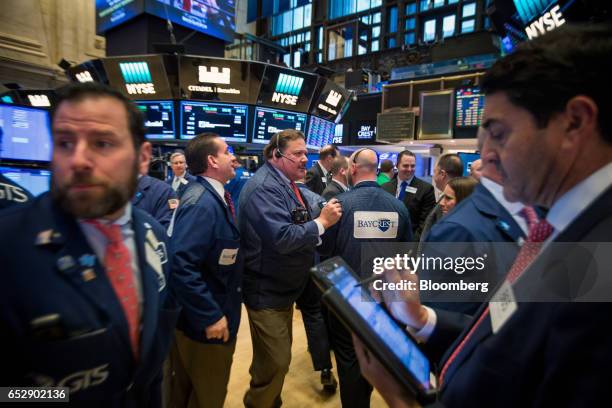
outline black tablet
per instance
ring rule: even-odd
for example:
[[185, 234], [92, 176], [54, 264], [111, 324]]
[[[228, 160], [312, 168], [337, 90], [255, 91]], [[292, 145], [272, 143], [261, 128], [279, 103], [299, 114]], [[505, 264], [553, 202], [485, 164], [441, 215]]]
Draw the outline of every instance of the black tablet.
[[429, 360], [420, 349], [413, 338], [391, 316], [384, 307], [376, 302], [372, 297], [367, 288], [361, 286], [357, 277], [348, 265], [339, 257], [334, 257], [312, 268], [313, 277], [315, 282], [323, 292], [323, 300], [345, 325], [358, 336], [370, 352], [374, 354], [396, 380], [401, 384], [421, 403], [431, 402], [435, 397], [436, 390], [435, 377], [431, 372]]

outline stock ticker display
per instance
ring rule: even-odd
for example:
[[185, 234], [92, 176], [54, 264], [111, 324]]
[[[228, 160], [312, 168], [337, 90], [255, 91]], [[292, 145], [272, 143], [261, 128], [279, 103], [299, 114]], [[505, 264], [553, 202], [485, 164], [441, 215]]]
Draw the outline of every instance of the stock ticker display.
[[455, 99], [456, 109], [455, 116], [456, 118], [455, 123], [456, 127], [476, 127], [480, 125], [482, 118], [484, 106], [484, 95], [480, 91], [478, 87], [470, 87], [466, 88], [460, 88], [455, 90]]
[[307, 114], [257, 107], [255, 111], [255, 116], [252, 143], [267, 144], [274, 134], [285, 129], [295, 129], [304, 132], [306, 128], [306, 124]]
[[307, 148], [321, 148], [326, 145], [333, 143], [335, 132], [335, 125], [334, 123], [312, 115], [310, 118], [306, 142]]
[[136, 104], [143, 114], [145, 119], [146, 137], [149, 139], [175, 139], [174, 101], [137, 101]]
[[201, 102], [192, 102], [180, 101], [181, 127], [181, 139], [191, 139], [200, 133], [207, 132], [213, 132], [218, 134], [227, 141], [238, 142], [247, 142], [247, 131], [248, 109], [248, 105], [220, 104]]

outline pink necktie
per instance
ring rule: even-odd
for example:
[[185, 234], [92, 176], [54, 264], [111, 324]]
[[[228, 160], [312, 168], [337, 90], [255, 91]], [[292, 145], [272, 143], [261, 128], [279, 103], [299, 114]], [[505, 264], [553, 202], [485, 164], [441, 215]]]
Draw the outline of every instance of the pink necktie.
[[234, 220], [235, 220], [235, 209], [233, 201], [229, 192], [225, 191], [224, 193], [224, 197], [230, 211]]

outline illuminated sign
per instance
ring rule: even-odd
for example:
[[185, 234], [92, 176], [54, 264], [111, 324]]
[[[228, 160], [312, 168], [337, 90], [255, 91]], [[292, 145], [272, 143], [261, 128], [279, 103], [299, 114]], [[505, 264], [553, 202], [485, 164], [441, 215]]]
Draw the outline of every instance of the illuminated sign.
[[331, 90], [325, 102], [326, 103], [332, 106], [337, 107], [337, 106], [340, 101], [342, 97], [343, 96], [339, 93], [332, 90]]
[[376, 126], [364, 125], [362, 125], [357, 133], [358, 140], [359, 139], [372, 139], [375, 137], [376, 133]]
[[149, 94], [154, 94], [156, 93], [147, 62], [121, 62], [119, 65], [125, 84], [128, 94], [132, 95]]
[[28, 95], [29, 103], [30, 101], [31, 106], [42, 107], [50, 107], [51, 105], [49, 98], [46, 95], [42, 94], [38, 95], [34, 94], [35, 95]]
[[528, 26], [525, 29], [529, 39], [532, 39], [540, 35], [542, 35], [559, 27], [565, 23], [565, 20], [560, 10], [559, 5], [556, 5], [550, 9], [550, 11], [545, 13], [540, 17]]
[[213, 66], [209, 68], [205, 66], [199, 66], [199, 81], [205, 83], [226, 84], [230, 84], [230, 68], [224, 67], [220, 70], [218, 67]]
[[83, 71], [75, 74], [75, 78], [80, 82], [82, 83], [89, 82], [94, 82], [94, 80], [90, 72], [88, 71]]
[[272, 96], [272, 102], [276, 102], [291, 105], [296, 105], [297, 101], [304, 79], [304, 78], [289, 75], [281, 73], [278, 78], [275, 89], [275, 91]]
[[7, 95], [1, 97], [2, 102], [10, 104], [13, 104], [14, 102], [14, 101], [11, 96]]

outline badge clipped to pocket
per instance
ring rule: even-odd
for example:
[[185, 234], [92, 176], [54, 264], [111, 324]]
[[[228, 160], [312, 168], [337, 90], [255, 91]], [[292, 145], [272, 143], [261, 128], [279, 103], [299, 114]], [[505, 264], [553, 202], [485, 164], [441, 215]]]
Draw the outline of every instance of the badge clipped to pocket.
[[492, 330], [494, 334], [498, 332], [516, 311], [518, 308], [512, 287], [512, 286], [506, 279], [489, 303], [489, 307], [491, 320]]
[[239, 249], [223, 249], [220, 255], [219, 260], [219, 265], [226, 266], [232, 265], [235, 264], [237, 258], [238, 250]]
[[408, 193], [412, 194], [416, 194], [417, 192], [418, 191], [416, 187], [408, 186], [406, 186], [405, 191]]

